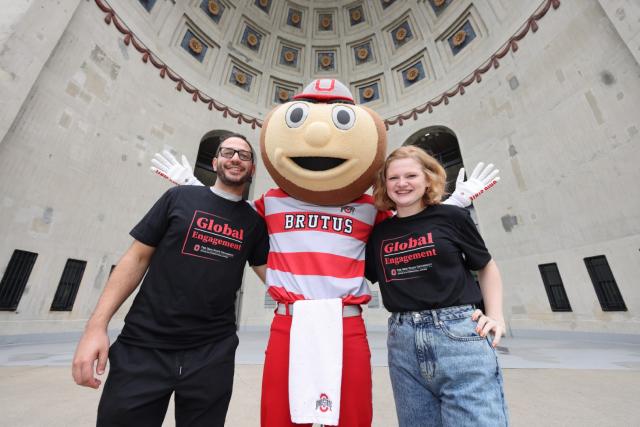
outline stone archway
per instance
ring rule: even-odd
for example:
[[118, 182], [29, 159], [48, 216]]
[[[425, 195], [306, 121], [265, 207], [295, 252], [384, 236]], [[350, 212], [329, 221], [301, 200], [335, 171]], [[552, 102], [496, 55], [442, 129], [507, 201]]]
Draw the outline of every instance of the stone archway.
[[220, 143], [220, 138], [232, 132], [223, 130], [213, 130], [206, 133], [201, 139], [197, 156], [196, 163], [194, 166], [194, 175], [205, 185], [210, 186], [214, 184], [217, 176], [213, 170], [212, 161]]
[[[232, 133], [234, 133], [230, 131], [218, 129], [207, 132], [201, 139], [196, 161], [194, 168], [194, 174], [205, 186], [212, 186], [215, 182], [217, 177], [215, 172], [213, 170], [212, 161], [216, 153], [222, 137]], [[243, 199], [247, 200], [250, 190], [250, 185], [246, 185], [243, 194]]]
[[453, 131], [447, 127], [443, 126], [431, 126], [422, 129], [411, 135], [402, 145], [414, 145], [420, 147], [438, 160], [443, 166], [447, 174], [447, 181], [446, 192], [451, 193], [455, 188], [455, 183], [459, 170], [464, 166], [462, 157], [460, 151], [457, 137]]

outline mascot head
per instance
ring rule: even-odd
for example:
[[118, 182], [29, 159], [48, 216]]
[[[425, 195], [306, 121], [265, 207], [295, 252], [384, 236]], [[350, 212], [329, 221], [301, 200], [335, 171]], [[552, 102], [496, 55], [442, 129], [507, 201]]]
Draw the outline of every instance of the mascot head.
[[334, 79], [317, 79], [310, 84], [290, 102], [281, 105], [272, 110], [264, 120], [260, 140], [261, 155], [267, 170], [278, 186], [296, 199], [319, 205], [339, 205], [346, 204], [362, 195], [372, 184], [376, 173], [383, 163], [386, 150], [386, 133], [383, 121], [376, 113], [366, 107], [354, 104], [353, 96], [345, 85]]

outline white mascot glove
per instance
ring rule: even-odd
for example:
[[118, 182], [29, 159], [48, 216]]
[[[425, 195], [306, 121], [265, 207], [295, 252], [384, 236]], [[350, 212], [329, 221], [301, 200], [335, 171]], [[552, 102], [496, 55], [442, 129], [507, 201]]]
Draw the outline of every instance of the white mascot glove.
[[443, 203], [464, 208], [470, 205], [472, 201], [491, 188], [500, 180], [499, 174], [499, 170], [494, 170], [494, 164], [488, 164], [485, 168], [483, 162], [479, 162], [476, 166], [467, 181], [464, 181], [464, 168], [460, 168], [456, 183], [456, 188], [449, 198]]
[[181, 157], [183, 163], [179, 163], [175, 157], [168, 151], [165, 150], [161, 153], [156, 153], [151, 161], [153, 165], [150, 169], [153, 172], [177, 185], [204, 185], [193, 175], [193, 171], [187, 159], [183, 154]]

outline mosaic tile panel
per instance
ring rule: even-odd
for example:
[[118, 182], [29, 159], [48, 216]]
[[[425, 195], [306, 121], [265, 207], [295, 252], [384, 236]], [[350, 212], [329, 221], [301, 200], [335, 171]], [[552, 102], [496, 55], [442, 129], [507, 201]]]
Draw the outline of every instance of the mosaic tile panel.
[[397, 27], [391, 31], [391, 36], [395, 47], [398, 48], [402, 46], [412, 39], [413, 39], [413, 33], [410, 25], [408, 21], [405, 21]]
[[229, 83], [230, 83], [248, 92], [250, 92], [254, 76], [247, 72], [241, 69], [236, 66], [233, 66], [229, 78]]
[[454, 0], [428, 0], [428, 2], [431, 6], [436, 15], [438, 15], [442, 13], [453, 1]]
[[403, 84], [405, 88], [410, 86], [424, 79], [426, 75], [422, 62], [418, 62], [405, 69], [401, 72], [402, 80]]
[[321, 71], [335, 71], [336, 69], [335, 56], [335, 52], [331, 51], [320, 51], [316, 53], [316, 70]]
[[217, 24], [220, 20], [225, 10], [224, 5], [220, 2], [216, 0], [202, 0], [200, 4], [200, 9], [203, 10], [206, 15]]
[[356, 65], [361, 65], [373, 61], [373, 50], [370, 42], [367, 42], [353, 47], [353, 51]]
[[380, 0], [383, 9], [389, 8], [388, 7], [395, 3], [396, 0]]
[[287, 21], [287, 25], [291, 26], [295, 28], [301, 28], [302, 22], [302, 13], [300, 10], [292, 9], [294, 8], [289, 8], [288, 12]]
[[138, 1], [149, 13], [154, 6], [156, 2], [156, 0], [138, 0]]
[[248, 26], [246, 26], [242, 35], [241, 44], [252, 50], [256, 52], [260, 50], [260, 45], [262, 40], [262, 36], [259, 32]]
[[365, 21], [363, 7], [360, 5], [357, 6], [349, 9], [349, 16], [350, 26], [354, 26], [361, 23]]
[[298, 64], [299, 54], [300, 54], [299, 49], [293, 48], [286, 46], [282, 46], [279, 58], [279, 63], [286, 66], [296, 68]]
[[447, 40], [453, 54], [456, 55], [468, 45], [473, 40], [476, 38], [476, 34], [470, 22], [467, 20], [460, 29], [459, 29], [451, 36]]
[[318, 30], [321, 31], [333, 31], [334, 22], [333, 14], [327, 13], [322, 13], [318, 15]]
[[181, 43], [181, 47], [198, 61], [202, 63], [208, 50], [208, 46], [194, 34], [191, 30], [187, 30], [185, 34]]
[[272, 0], [255, 0], [254, 2], [255, 6], [265, 13], [269, 14], [272, 3]]
[[374, 83], [360, 87], [358, 89], [358, 93], [359, 103], [363, 104], [374, 101], [380, 99], [380, 91], [378, 82], [374, 82]]
[[295, 94], [293, 89], [277, 85], [275, 87], [273, 101], [274, 103], [281, 104], [288, 102], [292, 99]]

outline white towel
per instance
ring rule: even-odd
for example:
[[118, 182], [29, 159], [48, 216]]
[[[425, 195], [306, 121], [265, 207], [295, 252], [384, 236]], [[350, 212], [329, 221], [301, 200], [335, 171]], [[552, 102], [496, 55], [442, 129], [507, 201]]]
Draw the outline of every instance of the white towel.
[[337, 425], [339, 420], [342, 371], [343, 332], [342, 321], [342, 299], [325, 299], [323, 300], [301, 300], [294, 303], [292, 324], [290, 334], [289, 377], [289, 400], [291, 421], [295, 423], [315, 423], [329, 425]]

